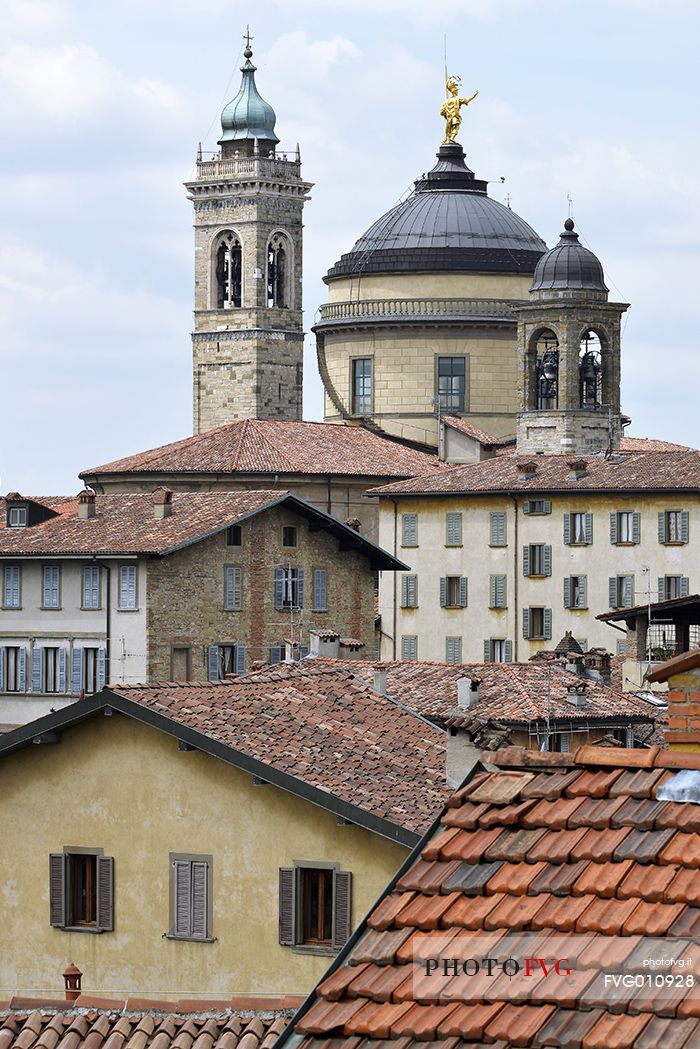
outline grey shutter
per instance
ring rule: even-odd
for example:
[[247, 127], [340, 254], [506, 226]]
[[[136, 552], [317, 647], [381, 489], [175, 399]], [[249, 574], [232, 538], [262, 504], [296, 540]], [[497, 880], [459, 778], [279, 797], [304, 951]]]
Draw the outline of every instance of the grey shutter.
[[67, 681], [67, 653], [65, 647], [60, 647], [58, 651], [58, 691], [65, 694]]
[[0, 646], [0, 692], [4, 690], [4, 655], [3, 648], [4, 647]]
[[512, 663], [512, 640], [505, 640], [505, 663]]
[[523, 513], [528, 515], [531, 511], [530, 510], [530, 502], [531, 501], [527, 500], [523, 503]]
[[543, 500], [543, 513], [547, 514], [551, 514], [551, 500]]
[[633, 607], [634, 603], [634, 576], [628, 575], [624, 577], [623, 588], [623, 607], [628, 608]]
[[617, 585], [617, 577], [609, 577], [609, 604], [612, 609], [617, 607], [618, 590]]
[[269, 653], [269, 662], [272, 664], [276, 664], [282, 661], [283, 657], [283, 647], [278, 645], [274, 646], [270, 646]]
[[664, 544], [666, 541], [666, 515], [663, 511], [658, 513], [658, 539], [659, 543]]
[[490, 639], [485, 639], [483, 643], [483, 661], [486, 663], [491, 662], [491, 644]]
[[231, 610], [235, 608], [234, 601], [235, 584], [234, 581], [234, 570], [233, 566], [225, 566], [225, 573], [224, 600], [224, 608], [227, 610]]
[[459, 512], [448, 512], [446, 516], [446, 544], [449, 546], [458, 546], [462, 544], [462, 514]]
[[82, 685], [82, 670], [83, 652], [82, 648], [73, 646], [71, 657], [71, 693], [76, 696], [80, 693]]
[[507, 577], [504, 575], [498, 575], [496, 578], [496, 597], [497, 607], [502, 608], [507, 607]]
[[491, 521], [491, 545], [500, 546], [506, 545], [506, 516], [505, 512], [499, 511], [491, 512], [490, 523]]
[[585, 575], [579, 577], [579, 602], [578, 607], [584, 608], [588, 608], [587, 589], [587, 576]]
[[246, 671], [246, 650], [245, 646], [237, 644], [235, 647], [235, 666], [237, 675], [244, 675]]
[[585, 517], [585, 543], [590, 545], [593, 541], [593, 516], [592, 512], [586, 512]]
[[688, 511], [681, 511], [681, 541], [684, 543], [688, 543], [689, 539], [689, 515]]
[[633, 543], [638, 544], [640, 541], [640, 532], [641, 516], [639, 512], [633, 512], [632, 519], [633, 524], [632, 531], [632, 539]]
[[301, 610], [304, 606], [304, 569], [297, 569], [297, 607]]
[[530, 549], [529, 545], [523, 546], [523, 575], [527, 577], [530, 575]]
[[192, 862], [176, 860], [173, 864], [174, 872], [174, 909], [173, 934], [177, 936], [189, 936], [191, 928], [192, 873]]
[[35, 647], [32, 649], [31, 662], [31, 691], [37, 693], [42, 691], [42, 649]]
[[552, 547], [549, 545], [544, 545], [543, 550], [543, 572], [544, 576], [551, 576], [552, 572]]
[[310, 649], [308, 645], [299, 645], [299, 658], [301, 659], [305, 658], [309, 655]]
[[530, 612], [529, 608], [523, 608], [523, 636], [526, 640], [530, 638]]
[[680, 582], [680, 597], [687, 597], [689, 594], [689, 577], [682, 576]]
[[490, 592], [489, 603], [491, 608], [500, 607], [498, 606], [497, 591], [497, 576], [491, 574], [489, 588]]
[[565, 577], [563, 585], [563, 601], [564, 607], [568, 609], [572, 607], [571, 584], [571, 577]]
[[114, 861], [112, 857], [96, 856], [96, 865], [97, 896], [96, 903], [96, 926], [106, 931], [112, 931], [114, 922], [113, 915], [113, 881]]
[[338, 950], [342, 948], [350, 936], [351, 924], [352, 874], [349, 872], [333, 871], [333, 905], [332, 928], [332, 947]]
[[279, 868], [279, 944], [284, 945], [293, 945], [296, 941], [295, 931], [296, 927], [295, 901], [296, 893], [296, 873], [294, 868]]
[[314, 600], [313, 598], [314, 609], [322, 611], [327, 609], [327, 577], [326, 570], [321, 568], [314, 569]]
[[460, 577], [459, 591], [460, 601], [460, 606], [465, 609], [468, 605], [468, 577]]
[[190, 935], [205, 938], [208, 934], [207, 924], [208, 906], [208, 863], [204, 861], [192, 861], [192, 873], [191, 878], [192, 884], [191, 931]]
[[616, 545], [618, 542], [618, 516], [617, 512], [610, 512], [610, 540], [611, 544]]
[[571, 515], [568, 513], [564, 513], [563, 518], [563, 541], [565, 545], [571, 545]]
[[26, 648], [23, 646], [19, 648], [18, 658], [19, 656], [18, 677], [18, 692], [26, 692]]
[[402, 516], [402, 546], [417, 546], [417, 515], [414, 513], [404, 513]]
[[552, 633], [552, 610], [546, 607], [543, 611], [543, 637], [548, 640], [551, 639]]
[[284, 607], [285, 571], [282, 566], [275, 568], [274, 583], [274, 608], [281, 611]]
[[65, 857], [63, 853], [49, 854], [49, 886], [50, 926], [61, 928], [65, 926]]
[[658, 600], [661, 601], [665, 600], [666, 593], [665, 590], [665, 577], [658, 577]]
[[104, 646], [100, 646], [98, 652], [98, 675], [97, 688], [99, 692], [105, 687], [106, 667], [106, 651]]
[[447, 581], [446, 577], [440, 577], [440, 607], [446, 607], [447, 603]]
[[219, 645], [209, 645], [207, 649], [207, 664], [208, 680], [213, 681], [219, 680], [220, 673], [219, 652]]

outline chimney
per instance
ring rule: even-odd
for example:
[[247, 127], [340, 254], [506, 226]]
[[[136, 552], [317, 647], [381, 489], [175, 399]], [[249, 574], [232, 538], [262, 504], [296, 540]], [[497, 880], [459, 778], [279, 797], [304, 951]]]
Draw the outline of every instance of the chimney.
[[586, 682], [582, 681], [575, 684], [567, 684], [567, 690], [566, 701], [576, 707], [583, 707], [587, 705], [587, 692], [588, 686]]
[[339, 657], [339, 646], [340, 636], [338, 632], [329, 629], [325, 630], [312, 630], [309, 631], [310, 637], [310, 655], [316, 657], [336, 659]]
[[453, 789], [457, 789], [481, 758], [481, 751], [469, 732], [452, 724], [446, 731], [446, 765], [445, 770], [447, 786]]
[[375, 669], [373, 677], [373, 688], [376, 693], [382, 696], [387, 695], [387, 671], [383, 669]]
[[658, 683], [666, 683], [668, 687], [668, 727], [664, 733], [664, 739], [669, 751], [679, 750], [700, 753], [700, 649], [692, 648], [656, 666], [648, 676], [647, 689]]
[[96, 499], [95, 492], [86, 488], [78, 494], [78, 516], [80, 520], [90, 520], [95, 517], [96, 507]]
[[571, 472], [570, 477], [571, 480], [579, 480], [587, 475], [588, 462], [582, 458], [567, 462]]
[[458, 707], [461, 709], [469, 709], [477, 705], [480, 699], [480, 679], [476, 678], [462, 677], [457, 680]]
[[152, 494], [153, 502], [153, 511], [155, 519], [163, 519], [172, 515], [172, 491], [164, 487], [157, 487]]
[[362, 658], [362, 650], [365, 646], [364, 642], [358, 639], [352, 638], [339, 638], [339, 656], [343, 659], [353, 659], [358, 660]]
[[74, 1001], [81, 995], [81, 982], [83, 974], [72, 961], [63, 972], [65, 995], [66, 1001]]
[[531, 479], [535, 476], [537, 469], [537, 463], [531, 460], [517, 462], [516, 466], [518, 474], [518, 480], [523, 481]]
[[591, 680], [599, 681], [606, 685], [611, 685], [611, 659], [610, 654], [605, 648], [593, 648], [584, 654], [583, 660], [584, 668], [584, 675]]

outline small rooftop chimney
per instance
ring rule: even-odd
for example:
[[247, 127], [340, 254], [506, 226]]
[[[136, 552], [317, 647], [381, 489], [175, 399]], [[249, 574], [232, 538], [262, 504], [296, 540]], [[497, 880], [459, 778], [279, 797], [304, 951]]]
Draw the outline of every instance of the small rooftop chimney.
[[469, 709], [477, 705], [480, 699], [480, 678], [460, 677], [457, 682], [458, 706], [461, 709]]
[[530, 479], [535, 476], [537, 469], [537, 463], [531, 460], [527, 460], [525, 461], [520, 461], [516, 464], [518, 475], [518, 479], [522, 481]]
[[87, 488], [79, 493], [78, 498], [78, 516], [80, 520], [90, 520], [95, 517], [96, 507], [96, 499], [95, 492]]
[[74, 1001], [81, 995], [81, 982], [83, 974], [72, 961], [66, 968], [63, 973], [65, 994], [66, 1001]]
[[373, 688], [376, 693], [382, 696], [386, 695], [387, 689], [387, 671], [383, 669], [375, 669], [373, 677]]
[[571, 473], [571, 479], [578, 480], [587, 475], [588, 461], [583, 459], [578, 459], [567, 462]]
[[172, 491], [164, 487], [157, 487], [153, 493], [153, 510], [155, 519], [164, 519], [172, 514]]
[[566, 701], [577, 707], [584, 707], [587, 703], [587, 692], [588, 686], [586, 682], [582, 681], [575, 684], [567, 684], [567, 690]]
[[338, 659], [339, 655], [339, 646], [340, 636], [338, 632], [330, 629], [315, 630], [311, 629], [309, 633], [310, 641], [310, 654], [315, 657]]

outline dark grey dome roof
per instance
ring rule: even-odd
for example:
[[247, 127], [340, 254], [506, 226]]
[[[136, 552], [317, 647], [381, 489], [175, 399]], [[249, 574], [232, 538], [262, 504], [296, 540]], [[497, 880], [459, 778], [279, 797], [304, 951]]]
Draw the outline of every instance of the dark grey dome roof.
[[487, 271], [509, 273], [532, 273], [538, 260], [546, 250], [546, 244], [524, 220], [508, 208], [487, 196], [487, 183], [476, 179], [465, 163], [462, 147], [456, 143], [440, 147], [437, 164], [429, 173], [416, 181], [414, 193], [375, 222], [328, 272], [326, 280], [347, 275], [400, 272], [453, 271]]
[[601, 263], [592, 252], [580, 244], [578, 235], [574, 230], [574, 221], [568, 217], [558, 244], [541, 257], [536, 267], [530, 291], [562, 290], [570, 289], [608, 292]]

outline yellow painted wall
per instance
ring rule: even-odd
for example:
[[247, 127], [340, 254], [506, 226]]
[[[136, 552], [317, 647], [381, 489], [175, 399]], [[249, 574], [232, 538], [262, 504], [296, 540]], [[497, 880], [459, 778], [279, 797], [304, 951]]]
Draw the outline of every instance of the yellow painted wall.
[[[337, 827], [335, 816], [271, 786], [253, 786], [251, 776], [197, 751], [179, 752], [175, 739], [124, 716], [97, 717], [66, 732], [58, 745], [31, 746], [0, 760], [0, 900], [3, 904], [0, 937], [0, 999], [15, 994], [62, 993], [64, 967], [73, 960], [84, 973], [83, 988], [100, 994], [223, 997], [241, 993], [306, 993], [327, 968], [331, 958], [299, 953], [278, 944], [278, 868], [299, 861], [331, 861], [353, 872], [353, 925], [358, 923], [406, 856], [405, 848], [354, 826]], [[110, 933], [68, 932], [49, 926], [48, 856], [68, 846], [97, 847], [115, 858], [115, 929]], [[213, 855], [213, 944], [163, 939], [169, 924], [169, 854], [173, 852]]]
[[531, 275], [487, 273], [438, 273], [387, 274], [365, 275], [359, 277], [344, 277], [330, 281], [328, 285], [328, 302], [352, 301], [380, 298], [498, 298], [527, 299], [532, 279]]

